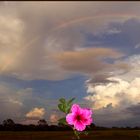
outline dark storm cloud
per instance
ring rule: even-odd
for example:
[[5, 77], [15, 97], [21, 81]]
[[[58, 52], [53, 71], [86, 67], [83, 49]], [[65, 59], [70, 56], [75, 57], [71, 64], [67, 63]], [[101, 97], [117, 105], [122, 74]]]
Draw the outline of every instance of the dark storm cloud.
[[139, 116], [140, 118], [140, 102], [139, 104], [133, 105], [127, 108], [126, 111], [130, 113], [135, 116]]

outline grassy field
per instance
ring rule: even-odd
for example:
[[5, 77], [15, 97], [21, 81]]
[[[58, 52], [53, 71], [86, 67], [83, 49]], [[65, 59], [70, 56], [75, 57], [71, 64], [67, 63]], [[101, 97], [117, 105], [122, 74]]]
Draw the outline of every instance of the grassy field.
[[[72, 140], [73, 134], [72, 132], [60, 132], [56, 131], [58, 132], [0, 132], [0, 140]], [[140, 140], [140, 130], [108, 130], [106, 131], [91, 131], [88, 136], [83, 136], [82, 135], [81, 140]]]

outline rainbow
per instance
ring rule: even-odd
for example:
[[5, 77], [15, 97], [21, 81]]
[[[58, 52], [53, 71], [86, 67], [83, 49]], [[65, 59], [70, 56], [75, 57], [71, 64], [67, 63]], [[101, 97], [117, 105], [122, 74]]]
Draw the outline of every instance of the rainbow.
[[[97, 16], [90, 16], [82, 17], [74, 19], [64, 22], [63, 22], [52, 28], [48, 34], [48, 36], [53, 34], [57, 31], [60, 31], [58, 30], [64, 29], [70, 26], [77, 24], [77, 23], [86, 21], [91, 20], [102, 18], [102, 19], [105, 18], [103, 19], [107, 18], [111, 18], [115, 19], [115, 18], [126, 20], [131, 18], [135, 18], [139, 19], [139, 16], [138, 15], [122, 14], [124, 15], [119, 14], [105, 15], [98, 15], [97, 13]], [[12, 58], [16, 59], [17, 56], [20, 55], [21, 52], [28, 47], [28, 48], [33, 46], [31, 45], [36, 42], [38, 39], [39, 41], [40, 36], [38, 34], [38, 36], [32, 39], [31, 41], [24, 45], [24, 47], [19, 50], [18, 50], [13, 54]], [[4, 65], [4, 67], [3, 65], [0, 69], [0, 73], [4, 72], [13, 61], [12, 60], [14, 59], [9, 59], [11, 60], [6, 61]]]
[[115, 18], [113, 19], [117, 18], [120, 19], [121, 18], [125, 20], [132, 18], [136, 18], [139, 19], [140, 17], [140, 16], [136, 15], [128, 14], [130, 15], [126, 14], [122, 14], [124, 15], [118, 14], [114, 14], [116, 15], [104, 15], [92, 16], [82, 17], [74, 19], [68, 20], [70, 21], [63, 22], [51, 29], [53, 30], [49, 31], [53, 33], [55, 31], [59, 30], [63, 28], [66, 28], [72, 25], [77, 23], [86, 21], [91, 20], [102, 18], [102, 19], [105, 18], [103, 19], [108, 18]]

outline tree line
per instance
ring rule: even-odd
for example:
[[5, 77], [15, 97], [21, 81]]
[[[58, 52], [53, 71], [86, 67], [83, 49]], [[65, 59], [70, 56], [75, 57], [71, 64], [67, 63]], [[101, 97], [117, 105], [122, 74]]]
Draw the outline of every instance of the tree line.
[[[32, 124], [29, 124], [27, 125], [15, 123], [12, 119], [7, 119], [3, 121], [1, 125], [0, 123], [0, 131], [72, 131], [72, 128], [66, 125], [64, 125], [60, 123], [59, 123], [56, 125], [48, 125], [47, 121], [44, 119], [42, 119], [38, 120], [37, 124], [36, 125]], [[119, 129], [120, 131], [120, 129], [127, 130], [140, 130], [140, 127], [115, 127], [109, 128], [105, 127], [97, 126], [96, 125], [92, 123], [89, 127], [86, 128], [86, 132], [88, 130], [113, 130], [111, 129], [115, 130]]]

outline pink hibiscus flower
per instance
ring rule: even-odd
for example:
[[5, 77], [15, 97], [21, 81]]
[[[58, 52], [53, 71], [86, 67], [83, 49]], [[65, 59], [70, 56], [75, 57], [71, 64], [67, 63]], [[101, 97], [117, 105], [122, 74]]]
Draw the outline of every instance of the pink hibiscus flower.
[[71, 108], [71, 113], [70, 113], [66, 116], [66, 120], [69, 125], [74, 125], [74, 128], [79, 131], [81, 131], [85, 130], [86, 126], [91, 124], [92, 122], [92, 112], [91, 110], [86, 108], [82, 108], [78, 105], [77, 104], [73, 104]]

